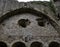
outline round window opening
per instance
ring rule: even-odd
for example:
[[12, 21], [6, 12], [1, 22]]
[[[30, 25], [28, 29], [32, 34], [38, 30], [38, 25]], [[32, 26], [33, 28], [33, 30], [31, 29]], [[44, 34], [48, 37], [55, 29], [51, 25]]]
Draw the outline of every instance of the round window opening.
[[51, 42], [49, 45], [49, 47], [60, 47], [60, 44], [57, 42]]
[[17, 42], [13, 44], [12, 47], [26, 47], [24, 43], [20, 42]]
[[43, 44], [39, 42], [33, 42], [30, 47], [43, 47]]
[[24, 28], [28, 26], [31, 22], [27, 19], [20, 19], [18, 22], [19, 26], [24, 27]]
[[6, 43], [2, 42], [0, 42], [0, 47], [7, 47]]

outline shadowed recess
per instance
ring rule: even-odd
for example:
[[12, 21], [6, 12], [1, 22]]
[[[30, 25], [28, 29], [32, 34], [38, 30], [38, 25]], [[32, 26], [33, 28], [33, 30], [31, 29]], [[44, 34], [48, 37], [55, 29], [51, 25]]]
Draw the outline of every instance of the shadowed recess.
[[45, 25], [45, 19], [41, 17], [42, 18], [37, 18], [36, 20], [38, 23], [38, 25], [44, 27]]
[[18, 25], [25, 28], [26, 27], [31, 23], [29, 20], [30, 19], [21, 19], [18, 21]]
[[49, 45], [49, 47], [60, 47], [60, 44], [57, 42], [51, 42]]
[[0, 42], [0, 47], [7, 47], [7, 44], [3, 42]]
[[33, 42], [30, 47], [43, 47], [43, 44], [39, 42]]
[[20, 42], [17, 42], [13, 44], [12, 47], [26, 47], [24, 43]]

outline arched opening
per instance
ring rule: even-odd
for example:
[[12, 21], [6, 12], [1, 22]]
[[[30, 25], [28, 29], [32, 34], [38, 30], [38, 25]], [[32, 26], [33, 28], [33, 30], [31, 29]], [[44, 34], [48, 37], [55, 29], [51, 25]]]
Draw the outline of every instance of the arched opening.
[[59, 45], [60, 45], [58, 42], [51, 42], [49, 45], [49, 47], [60, 47]]
[[3, 42], [0, 42], [0, 47], [7, 47], [7, 44]]
[[24, 43], [20, 42], [17, 42], [13, 44], [12, 47], [26, 47]]
[[33, 42], [30, 47], [43, 47], [43, 44], [39, 42]]

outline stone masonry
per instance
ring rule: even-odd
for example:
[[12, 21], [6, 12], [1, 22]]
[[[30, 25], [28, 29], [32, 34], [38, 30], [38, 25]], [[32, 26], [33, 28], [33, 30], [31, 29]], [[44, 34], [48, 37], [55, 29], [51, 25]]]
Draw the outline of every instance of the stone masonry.
[[[0, 0], [0, 47], [60, 47], [60, 5], [57, 3], [60, 3], [59, 1], [55, 2], [54, 1], [54, 5], [52, 2], [48, 2], [44, 1], [46, 2], [39, 1], [25, 2], [19, 2], [16, 0]], [[54, 6], [55, 4], [55, 8]]]

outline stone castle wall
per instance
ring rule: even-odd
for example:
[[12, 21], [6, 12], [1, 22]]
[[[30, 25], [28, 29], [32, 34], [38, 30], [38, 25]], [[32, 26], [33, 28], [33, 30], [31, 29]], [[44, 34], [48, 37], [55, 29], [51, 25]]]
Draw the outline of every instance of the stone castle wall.
[[49, 5], [51, 5], [47, 2], [43, 2], [45, 3], [41, 2], [29, 2], [25, 3], [23, 2], [19, 3], [18, 1], [14, 0], [0, 0], [0, 46], [3, 47], [60, 47], [60, 21], [58, 17], [57, 17], [52, 9]]

